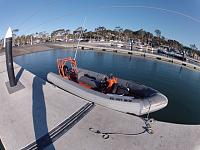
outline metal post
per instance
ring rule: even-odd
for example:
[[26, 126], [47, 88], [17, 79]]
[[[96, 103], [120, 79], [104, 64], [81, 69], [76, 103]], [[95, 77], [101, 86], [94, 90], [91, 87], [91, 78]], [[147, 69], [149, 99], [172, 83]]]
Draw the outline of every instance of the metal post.
[[17, 86], [16, 85], [16, 81], [14, 71], [13, 63], [12, 48], [12, 31], [10, 27], [9, 28], [6, 34], [5, 41], [5, 45], [6, 61], [7, 70], [10, 86], [11, 87]]
[[131, 40], [131, 52], [133, 49], [133, 40]]

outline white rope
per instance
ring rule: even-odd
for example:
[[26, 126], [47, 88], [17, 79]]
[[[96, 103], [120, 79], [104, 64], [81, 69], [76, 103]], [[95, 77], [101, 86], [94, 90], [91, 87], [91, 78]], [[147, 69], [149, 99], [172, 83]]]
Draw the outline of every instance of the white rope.
[[151, 107], [151, 103], [149, 99], [148, 100], [149, 104], [149, 108], [146, 120], [145, 121], [147, 131], [149, 134], [153, 134], [154, 132], [153, 131], [150, 123], [154, 121], [151, 119], [149, 119], [149, 116]]
[[147, 120], [149, 120], [149, 117], [151, 106], [150, 100], [148, 99], [149, 104], [149, 108], [147, 116]]

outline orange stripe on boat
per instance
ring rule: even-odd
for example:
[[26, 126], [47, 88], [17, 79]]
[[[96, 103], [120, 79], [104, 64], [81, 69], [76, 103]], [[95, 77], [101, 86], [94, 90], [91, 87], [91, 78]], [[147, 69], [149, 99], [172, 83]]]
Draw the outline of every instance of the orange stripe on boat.
[[90, 89], [93, 88], [89, 85], [83, 82], [79, 82], [79, 86], [80, 84], [83, 88], [84, 87], [88, 89]]

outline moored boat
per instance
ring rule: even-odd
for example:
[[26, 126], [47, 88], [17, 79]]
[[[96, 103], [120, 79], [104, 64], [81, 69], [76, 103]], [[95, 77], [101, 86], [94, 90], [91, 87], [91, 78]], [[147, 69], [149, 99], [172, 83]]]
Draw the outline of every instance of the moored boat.
[[[63, 89], [69, 92], [82, 98], [100, 105], [119, 111], [126, 113], [129, 113], [137, 115], [142, 115], [157, 111], [167, 106], [168, 100], [166, 96], [154, 89], [146, 86], [138, 84], [134, 82], [125, 80], [118, 78], [116, 83], [114, 83], [108, 90], [108, 80], [113, 77], [85, 69], [77, 68], [76, 61], [70, 57], [66, 59], [58, 59], [58, 65], [59, 75], [54, 73], [49, 73], [47, 76], [48, 81], [52, 83], [58, 87]], [[66, 66], [67, 62], [71, 65]]]

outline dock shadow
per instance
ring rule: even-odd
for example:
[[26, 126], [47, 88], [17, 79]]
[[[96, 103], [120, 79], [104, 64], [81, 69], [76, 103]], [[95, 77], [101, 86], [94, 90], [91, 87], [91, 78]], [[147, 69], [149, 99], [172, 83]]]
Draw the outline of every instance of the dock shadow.
[[16, 76], [16, 84], [18, 82], [21, 77], [24, 70], [25, 69], [21, 67]]
[[34, 129], [36, 142], [36, 146], [38, 150], [43, 149], [48, 146], [48, 149], [53, 150], [55, 150], [53, 143], [48, 131], [47, 119], [46, 112], [45, 99], [44, 101], [43, 85], [47, 84], [44, 81], [38, 77], [34, 77], [32, 87], [32, 101], [33, 99], [32, 106], [33, 123]]

